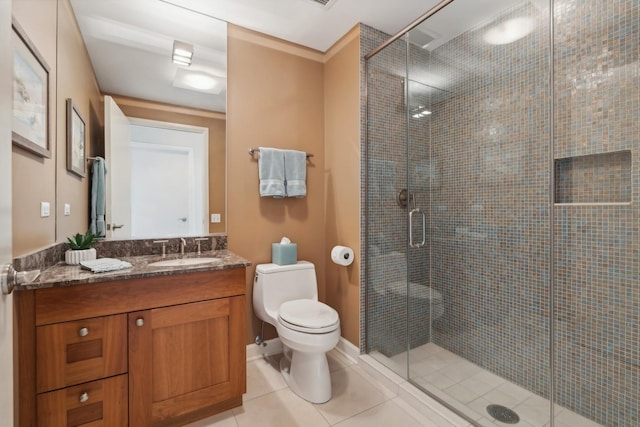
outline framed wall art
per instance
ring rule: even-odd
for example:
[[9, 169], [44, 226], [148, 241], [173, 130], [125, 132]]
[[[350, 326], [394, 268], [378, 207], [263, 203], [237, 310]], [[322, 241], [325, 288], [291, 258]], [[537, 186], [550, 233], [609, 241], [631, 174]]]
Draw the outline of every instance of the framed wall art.
[[81, 177], [85, 177], [86, 173], [86, 156], [85, 152], [86, 134], [86, 127], [85, 122], [71, 98], [66, 100], [67, 120], [67, 170], [72, 172]]
[[49, 111], [49, 67], [43, 57], [14, 18], [12, 22], [13, 35], [13, 103], [12, 140], [14, 144], [41, 157], [50, 158]]

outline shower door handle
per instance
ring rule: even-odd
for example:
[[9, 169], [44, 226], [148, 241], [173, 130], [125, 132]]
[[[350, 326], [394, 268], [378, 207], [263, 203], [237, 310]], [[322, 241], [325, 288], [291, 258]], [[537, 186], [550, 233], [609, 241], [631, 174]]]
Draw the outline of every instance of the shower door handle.
[[[424, 212], [419, 208], [413, 208], [409, 213], [409, 246], [413, 248], [419, 248], [424, 246], [426, 242], [426, 216]], [[422, 218], [422, 240], [418, 243], [414, 243], [413, 236], [413, 218], [415, 214], [420, 214]]]

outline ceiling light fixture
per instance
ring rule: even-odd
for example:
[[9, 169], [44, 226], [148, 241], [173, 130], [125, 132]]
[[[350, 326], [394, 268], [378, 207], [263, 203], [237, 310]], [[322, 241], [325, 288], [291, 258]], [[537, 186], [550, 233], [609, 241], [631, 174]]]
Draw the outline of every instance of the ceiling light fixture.
[[218, 83], [216, 79], [209, 75], [202, 73], [195, 73], [184, 76], [183, 81], [186, 85], [198, 90], [208, 91], [214, 89]]
[[432, 114], [432, 112], [422, 105], [417, 106], [419, 107], [413, 108], [410, 112], [412, 117], [415, 118], [422, 118]]
[[530, 17], [521, 17], [511, 19], [496, 25], [487, 31], [484, 36], [484, 40], [488, 43], [494, 45], [502, 45], [514, 42], [530, 34], [536, 28], [536, 23], [534, 19]]
[[176, 71], [176, 75], [173, 81], [173, 86], [178, 88], [192, 90], [216, 95], [221, 93], [225, 86], [224, 78], [210, 74], [206, 72], [197, 70], [183, 68], [179, 67]]
[[193, 55], [193, 45], [191, 44], [175, 40], [173, 46], [172, 58], [173, 62], [179, 65], [190, 66], [192, 61]]

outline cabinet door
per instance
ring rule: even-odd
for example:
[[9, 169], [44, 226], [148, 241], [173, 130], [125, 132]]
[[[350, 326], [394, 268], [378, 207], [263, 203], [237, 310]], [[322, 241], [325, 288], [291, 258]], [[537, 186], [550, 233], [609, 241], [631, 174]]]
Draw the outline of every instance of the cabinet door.
[[71, 387], [38, 395], [38, 427], [44, 427], [90, 426], [95, 427], [127, 426], [127, 375], [122, 375]]
[[129, 314], [129, 360], [130, 424], [138, 426], [152, 426], [170, 418], [180, 417], [240, 396], [245, 390], [244, 295], [230, 298], [219, 299], [136, 312]]

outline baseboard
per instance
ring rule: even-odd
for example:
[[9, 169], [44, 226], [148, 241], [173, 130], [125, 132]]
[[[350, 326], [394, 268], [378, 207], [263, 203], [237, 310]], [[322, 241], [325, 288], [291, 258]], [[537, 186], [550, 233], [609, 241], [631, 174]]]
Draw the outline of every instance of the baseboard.
[[248, 344], [246, 348], [246, 357], [247, 361], [258, 359], [263, 357], [275, 354], [282, 353], [283, 349], [282, 343], [279, 338], [275, 338], [265, 341], [266, 346], [259, 346], [256, 344]]
[[354, 345], [343, 337], [339, 337], [341, 338], [335, 348], [338, 351], [353, 363], [358, 363], [358, 359], [360, 355], [360, 352], [358, 347]]

